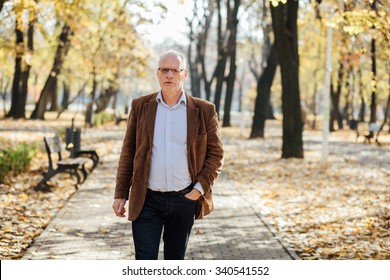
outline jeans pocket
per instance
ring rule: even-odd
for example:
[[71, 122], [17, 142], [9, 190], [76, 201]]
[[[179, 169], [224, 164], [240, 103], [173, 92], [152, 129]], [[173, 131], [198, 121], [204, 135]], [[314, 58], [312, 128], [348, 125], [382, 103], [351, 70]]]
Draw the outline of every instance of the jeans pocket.
[[184, 195], [181, 195], [181, 197], [185, 200], [189, 202], [196, 203], [197, 200], [193, 200], [188, 198]]

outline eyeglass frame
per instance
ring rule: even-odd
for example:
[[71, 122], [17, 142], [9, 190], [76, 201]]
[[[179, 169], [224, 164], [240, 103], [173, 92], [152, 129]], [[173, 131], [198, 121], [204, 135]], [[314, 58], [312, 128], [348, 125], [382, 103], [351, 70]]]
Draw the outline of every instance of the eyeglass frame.
[[159, 67], [157, 70], [161, 71], [163, 74], [168, 74], [170, 70], [171, 71], [172, 71], [173, 74], [180, 74], [181, 72], [186, 70], [187, 69], [177, 68], [173, 68]]

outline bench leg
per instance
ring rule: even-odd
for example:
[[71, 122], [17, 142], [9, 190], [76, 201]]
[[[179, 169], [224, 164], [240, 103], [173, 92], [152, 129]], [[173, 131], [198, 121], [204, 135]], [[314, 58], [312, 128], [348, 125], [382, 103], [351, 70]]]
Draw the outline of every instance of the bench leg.
[[93, 154], [93, 158], [94, 164], [92, 169], [95, 169], [99, 162], [99, 157], [97, 153], [95, 151]]
[[80, 150], [82, 151], [79, 151], [77, 155], [79, 156], [86, 155], [90, 158], [93, 162], [92, 170], [94, 170], [98, 164], [99, 162], [99, 157], [97, 153], [95, 152], [97, 151], [86, 151]]
[[49, 189], [49, 188], [46, 184], [47, 181], [51, 179], [51, 178], [57, 174], [58, 173], [52, 170], [48, 170], [50, 171], [46, 172], [44, 176], [37, 185], [37, 186], [34, 187], [34, 190], [39, 191], [48, 191]]
[[77, 181], [76, 185], [75, 183], [75, 188], [78, 189], [78, 186], [81, 182], [81, 178], [79, 173], [78, 172], [78, 166], [71, 167], [67, 166], [67, 167], [62, 166], [57, 169], [57, 173], [58, 173], [62, 172], [70, 174], [71, 176], [75, 176]]
[[81, 182], [81, 178], [77, 170], [78, 169], [72, 169], [72, 172], [71, 170], [70, 174], [75, 176], [77, 180], [77, 184], [75, 184], [75, 188], [78, 189], [78, 186]]
[[82, 182], [83, 184], [86, 179], [88, 174], [85, 168], [85, 167], [84, 163], [81, 168], [81, 172], [83, 173], [83, 178]]

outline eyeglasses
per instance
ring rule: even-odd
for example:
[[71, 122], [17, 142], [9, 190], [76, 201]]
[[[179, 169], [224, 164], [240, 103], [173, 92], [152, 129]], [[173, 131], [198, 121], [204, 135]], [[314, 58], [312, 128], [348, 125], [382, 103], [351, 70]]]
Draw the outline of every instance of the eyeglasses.
[[174, 68], [158, 68], [158, 70], [162, 72], [164, 74], [168, 74], [170, 70], [171, 71], [172, 71], [173, 74], [178, 74], [182, 72], [182, 71], [186, 69]]

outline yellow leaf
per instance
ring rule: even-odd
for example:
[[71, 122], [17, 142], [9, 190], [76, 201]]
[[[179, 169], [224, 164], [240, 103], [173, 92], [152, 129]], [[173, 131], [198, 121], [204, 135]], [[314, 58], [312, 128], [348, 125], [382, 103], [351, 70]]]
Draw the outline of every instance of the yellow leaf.
[[279, 1], [275, 0], [271, 0], [271, 3], [273, 7], [277, 7], [279, 5]]

